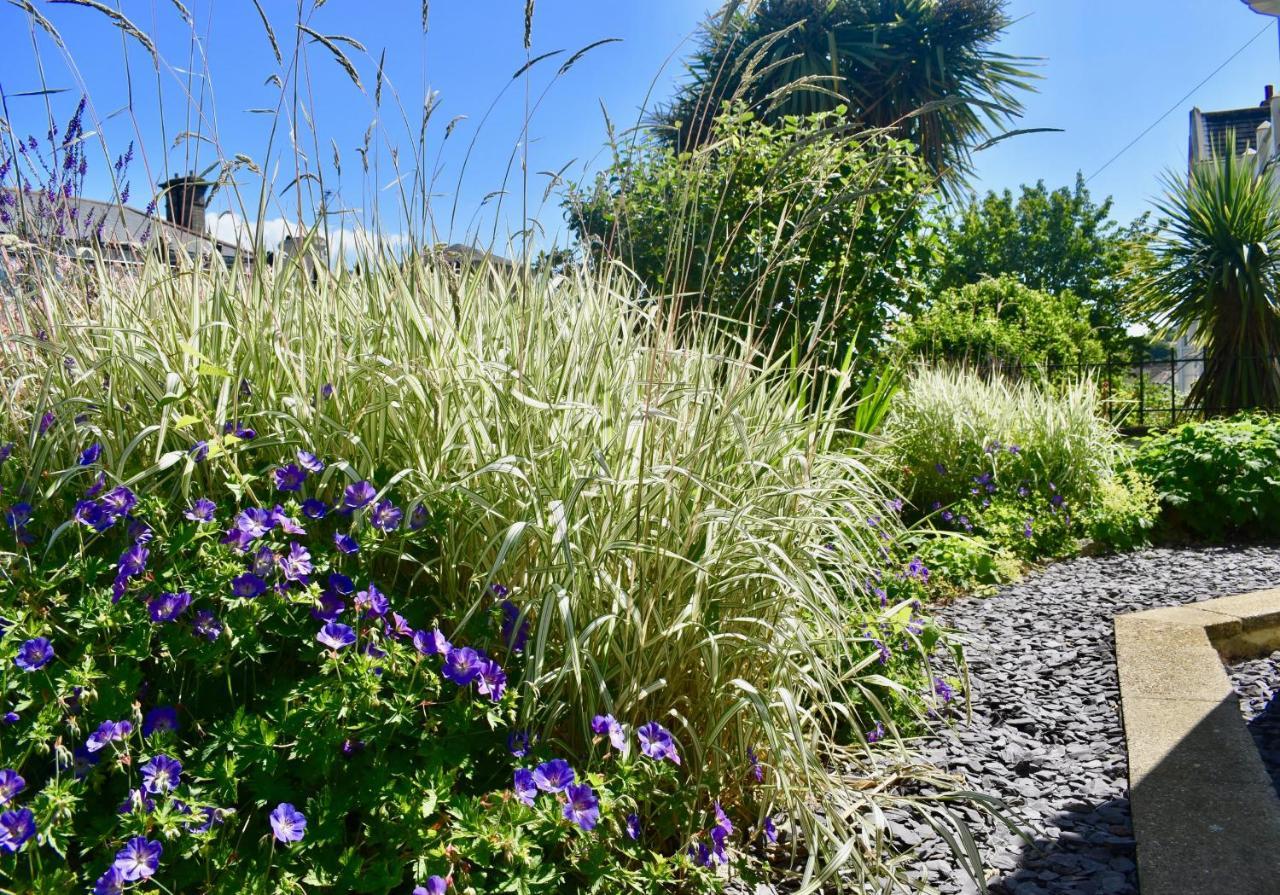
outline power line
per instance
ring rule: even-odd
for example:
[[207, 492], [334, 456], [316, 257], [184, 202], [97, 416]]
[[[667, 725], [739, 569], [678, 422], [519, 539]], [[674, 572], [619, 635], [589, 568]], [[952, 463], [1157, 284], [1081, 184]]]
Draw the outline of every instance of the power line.
[[1086, 179], [1086, 183], [1091, 181], [1129, 150], [1171, 114], [1181, 108], [1183, 103], [1193, 95], [1250, 46], [1264, 33], [1272, 26], [1267, 24], [1245, 43], [1241, 46], [1208, 75], [1178, 100], [1164, 113], [1128, 143], [1097, 170]]

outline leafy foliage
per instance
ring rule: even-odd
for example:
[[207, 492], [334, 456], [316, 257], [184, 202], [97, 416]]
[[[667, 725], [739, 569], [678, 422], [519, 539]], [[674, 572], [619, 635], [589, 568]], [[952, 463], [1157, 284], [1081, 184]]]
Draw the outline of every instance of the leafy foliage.
[[1157, 207], [1162, 217], [1152, 256], [1144, 266], [1136, 307], [1159, 323], [1174, 337], [1191, 336], [1204, 347], [1205, 367], [1188, 396], [1188, 404], [1215, 415], [1256, 408], [1280, 410], [1280, 185], [1270, 171], [1259, 176], [1252, 158], [1229, 156], [1195, 165], [1188, 176], [1171, 174], [1166, 178], [1167, 194]]
[[1055, 294], [1030, 289], [1012, 277], [1004, 276], [945, 291], [920, 314], [908, 319], [895, 334], [895, 340], [904, 352], [936, 362], [968, 363], [983, 369], [1011, 368], [1033, 377], [1053, 366], [1060, 378], [1070, 365], [1098, 363], [1104, 359], [1104, 347], [1096, 337], [1083, 304], [1070, 292]]
[[940, 219], [940, 247], [935, 292], [942, 293], [989, 278], [1011, 278], [1034, 290], [1060, 296], [1069, 293], [1085, 304], [1098, 339], [1113, 353], [1126, 346], [1125, 330], [1133, 312], [1126, 306], [1133, 265], [1144, 256], [1149, 235], [1145, 216], [1124, 227], [1111, 218], [1112, 199], [1095, 204], [1080, 174], [1073, 187], [1048, 190], [1043, 181], [1022, 186], [1016, 199], [1012, 191], [989, 192], [981, 200], [963, 205], [956, 214], [943, 214]]
[[1162, 504], [1162, 524], [1169, 532], [1216, 540], [1234, 537], [1273, 538], [1280, 535], [1280, 419], [1270, 414], [1244, 414], [1233, 417], [1186, 424], [1147, 439], [1136, 453], [1135, 466], [1152, 479]]
[[650, 292], [696, 318], [749, 325], [762, 345], [789, 351], [793, 346], [837, 360], [851, 345], [859, 355], [875, 345], [892, 313], [912, 306], [920, 294], [924, 251], [913, 238], [930, 178], [914, 158], [909, 145], [878, 134], [851, 137], [828, 117], [787, 118], [770, 125], [741, 112], [718, 119], [714, 144], [686, 154], [652, 144], [627, 149], [589, 190], [572, 193], [568, 201], [571, 227], [597, 257], [617, 259], [637, 275]]
[[716, 140], [714, 119], [728, 103], [741, 103], [770, 123], [791, 115], [837, 112], [861, 128], [890, 128], [919, 147], [921, 157], [933, 171], [948, 178], [967, 175], [971, 147], [1022, 111], [1018, 93], [1027, 88], [1027, 73], [1019, 67], [1025, 61], [991, 49], [1009, 23], [1002, 0], [754, 0], [728, 3], [705, 26], [700, 47], [689, 66], [690, 78], [661, 116], [673, 144], [685, 149]]

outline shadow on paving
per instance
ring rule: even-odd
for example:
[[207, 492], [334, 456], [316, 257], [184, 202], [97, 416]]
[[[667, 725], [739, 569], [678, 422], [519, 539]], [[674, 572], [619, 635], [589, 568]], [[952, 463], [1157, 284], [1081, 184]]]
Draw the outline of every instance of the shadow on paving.
[[993, 895], [1130, 895], [1137, 892], [1134, 843], [1128, 799], [1110, 799], [1094, 803], [1083, 801], [1067, 805], [1066, 809], [1044, 820], [1039, 834], [1022, 844], [1020, 853], [1006, 853], [998, 864], [1013, 864], [988, 884]]
[[1247, 725], [1276, 791], [1280, 796], [1280, 692], [1275, 692], [1260, 714], [1251, 719]]

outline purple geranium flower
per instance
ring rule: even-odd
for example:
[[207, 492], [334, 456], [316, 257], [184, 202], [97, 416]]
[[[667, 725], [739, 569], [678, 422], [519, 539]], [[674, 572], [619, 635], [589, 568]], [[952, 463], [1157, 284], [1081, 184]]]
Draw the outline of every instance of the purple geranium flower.
[[872, 744], [881, 741], [885, 735], [885, 729], [882, 721], [878, 721], [873, 729], [867, 732], [866, 739], [869, 744]]
[[269, 817], [273, 833], [277, 841], [287, 843], [300, 841], [304, 836], [307, 822], [305, 816], [289, 803], [280, 803], [271, 813]]
[[36, 830], [33, 812], [28, 807], [19, 810], [0, 813], [0, 851], [11, 853], [15, 853], [30, 839], [35, 835]]
[[92, 891], [92, 895], [123, 895], [127, 882], [118, 868], [112, 864], [97, 880]]
[[751, 771], [753, 777], [757, 783], [762, 783], [764, 779], [764, 772], [763, 767], [754, 749], [749, 747], [747, 753]]
[[151, 620], [156, 623], [172, 622], [189, 607], [191, 602], [191, 595], [186, 591], [173, 593], [163, 593], [149, 602], [148, 609]]
[[136, 881], [149, 878], [156, 872], [163, 852], [162, 844], [157, 841], [152, 841], [140, 836], [129, 840], [125, 847], [117, 853], [113, 866], [126, 881]]
[[300, 491], [307, 477], [306, 471], [294, 464], [287, 464], [272, 471], [273, 479], [276, 489], [283, 492], [295, 492]]
[[764, 824], [764, 832], [766, 840], [770, 844], [776, 844], [778, 836], [775, 824], [771, 816], [766, 816]]
[[423, 503], [417, 503], [413, 508], [410, 515], [409, 525], [409, 529], [415, 531], [425, 527], [429, 520], [429, 513]]
[[39, 436], [43, 436], [56, 421], [56, 416], [51, 410], [42, 415], [38, 429]]
[[86, 740], [85, 747], [88, 752], [95, 753], [105, 748], [108, 743], [125, 739], [131, 734], [133, 728], [131, 722], [124, 720], [117, 722], [108, 720], [102, 722], [96, 730]]
[[105, 488], [106, 482], [105, 472], [99, 471], [92, 484], [86, 490], [84, 496], [87, 498], [94, 498]]
[[531, 736], [528, 731], [513, 731], [508, 735], [507, 746], [508, 750], [512, 756], [519, 758], [523, 757], [528, 754], [531, 748], [532, 742]]
[[596, 715], [591, 722], [591, 730], [598, 735], [607, 735], [612, 746], [619, 751], [625, 751], [627, 744], [627, 740], [625, 732], [621, 724], [610, 714]]
[[189, 449], [189, 454], [194, 462], [199, 463], [205, 461], [208, 456], [208, 442], [204, 440], [199, 440]]
[[371, 617], [380, 618], [386, 615], [390, 610], [390, 604], [388, 598], [374, 586], [371, 582], [368, 588], [356, 594], [354, 604], [357, 609], [363, 610]]
[[235, 597], [246, 599], [256, 598], [266, 590], [266, 584], [260, 576], [247, 572], [238, 576], [232, 580], [232, 592]]
[[449, 649], [441, 671], [442, 676], [460, 686], [464, 686], [471, 683], [479, 674], [481, 658], [475, 649], [467, 647], [458, 648], [454, 647]]
[[25, 780], [13, 769], [0, 770], [0, 805], [6, 804], [13, 798], [25, 789]]
[[343, 509], [349, 511], [361, 509], [373, 501], [376, 495], [376, 489], [369, 481], [361, 481], [347, 486], [344, 492]]
[[682, 763], [674, 740], [670, 732], [656, 722], [651, 722], [639, 728], [636, 732], [642, 754], [655, 760], [668, 759], [678, 766]]
[[274, 526], [274, 521], [270, 512], [260, 508], [247, 508], [236, 517], [235, 524], [236, 529], [242, 533], [250, 540], [255, 540], [265, 535]]
[[211, 610], [198, 610], [192, 627], [195, 632], [212, 642], [219, 638], [223, 630], [223, 626]]
[[325, 464], [314, 454], [301, 449], [297, 451], [297, 457], [298, 465], [308, 472], [316, 474], [322, 473], [325, 468]]
[[538, 788], [532, 772], [527, 769], [522, 768], [516, 770], [514, 774], [514, 790], [519, 801], [528, 806], [533, 807], [538, 792]]
[[94, 443], [84, 450], [80, 455], [78, 459], [78, 465], [83, 467], [92, 465], [98, 461], [102, 452], [102, 447], [100, 443]]
[[641, 833], [641, 826], [639, 817], [636, 813], [632, 813], [626, 816], [625, 828], [628, 837], [633, 840], [639, 840]]
[[50, 641], [42, 636], [25, 641], [20, 647], [14, 661], [15, 665], [24, 671], [31, 672], [44, 667], [54, 658], [54, 651]]
[[532, 773], [532, 779], [539, 790], [552, 793], [564, 791], [575, 782], [575, 774], [571, 766], [563, 759], [554, 759], [538, 766]]
[[599, 820], [599, 802], [592, 788], [587, 784], [568, 786], [565, 791], [567, 799], [563, 809], [564, 818], [577, 824], [582, 830], [587, 831], [593, 830]]
[[182, 767], [180, 762], [164, 754], [158, 754], [140, 768], [144, 791], [154, 796], [174, 789], [179, 785]]
[[416, 886], [411, 895], [446, 895], [448, 884], [447, 880], [437, 875], [433, 875], [429, 877], [425, 886]]
[[491, 659], [482, 659], [475, 680], [476, 689], [480, 694], [489, 696], [493, 702], [499, 702], [505, 690], [507, 679], [505, 672], [497, 662]]
[[383, 500], [376, 505], [370, 516], [370, 521], [374, 528], [386, 532], [398, 530], [403, 518], [403, 512], [388, 500]]
[[137, 505], [136, 495], [128, 488], [122, 485], [107, 492], [102, 498], [102, 502], [111, 513], [117, 517], [126, 515]]
[[127, 578], [140, 576], [145, 570], [149, 555], [149, 550], [144, 545], [136, 543], [121, 553], [118, 562], [117, 575]]
[[198, 498], [184, 514], [185, 518], [189, 520], [204, 523], [208, 523], [213, 522], [216, 510], [216, 504], [211, 500], [207, 498]]
[[933, 680], [933, 691], [944, 703], [949, 703], [954, 697], [954, 690], [947, 681], [940, 677]]
[[289, 581], [303, 581], [313, 570], [310, 553], [306, 548], [296, 543], [291, 543], [288, 554], [279, 560], [279, 564], [283, 577]]
[[346, 625], [332, 621], [325, 624], [316, 637], [317, 641], [335, 651], [351, 645], [356, 641], [356, 636], [352, 628]]
[[308, 498], [302, 502], [301, 508], [303, 515], [312, 520], [318, 520], [324, 518], [327, 514], [330, 508], [324, 502], [314, 498]]
[[336, 620], [346, 608], [344, 603], [337, 594], [327, 591], [320, 595], [318, 604], [312, 610], [311, 615], [321, 621], [330, 622]]
[[414, 633], [413, 642], [416, 649], [424, 655], [447, 655], [453, 647], [438, 628], [431, 631], [419, 630]]
[[176, 708], [168, 706], [159, 706], [149, 711], [143, 721], [142, 732], [144, 737], [149, 737], [155, 733], [167, 731], [177, 731], [179, 727]]
[[298, 536], [303, 536], [307, 534], [306, 530], [295, 520], [289, 517], [282, 506], [278, 505], [271, 511], [271, 516], [273, 524], [278, 527], [286, 534]]
[[530, 625], [527, 617], [520, 623], [520, 610], [514, 603], [508, 600], [504, 600], [501, 605], [503, 617], [501, 628], [503, 640], [511, 651], [517, 653], [523, 651], [529, 635]]
[[327, 581], [329, 589], [335, 593], [341, 595], [348, 595], [354, 592], [355, 587], [354, 583], [350, 577], [337, 573], [331, 573], [328, 577]]
[[263, 546], [258, 549], [254, 555], [250, 566], [250, 570], [260, 577], [265, 578], [270, 575], [276, 565], [277, 557], [268, 546]]
[[334, 541], [335, 545], [340, 552], [347, 554], [353, 554], [359, 550], [359, 543], [349, 536], [340, 532], [335, 532], [334, 537]]

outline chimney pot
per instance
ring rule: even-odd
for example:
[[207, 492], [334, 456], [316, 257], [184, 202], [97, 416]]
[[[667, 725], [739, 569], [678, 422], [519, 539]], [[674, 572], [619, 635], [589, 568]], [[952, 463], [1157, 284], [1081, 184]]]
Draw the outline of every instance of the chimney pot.
[[1270, 103], [1274, 95], [1274, 86], [1269, 84], [1264, 87], [1264, 100], [1263, 105], [1266, 105]]
[[210, 189], [214, 183], [201, 179], [192, 173], [185, 176], [172, 178], [158, 185], [165, 195], [165, 208], [166, 220], [170, 223], [201, 234], [205, 233], [205, 211]]

